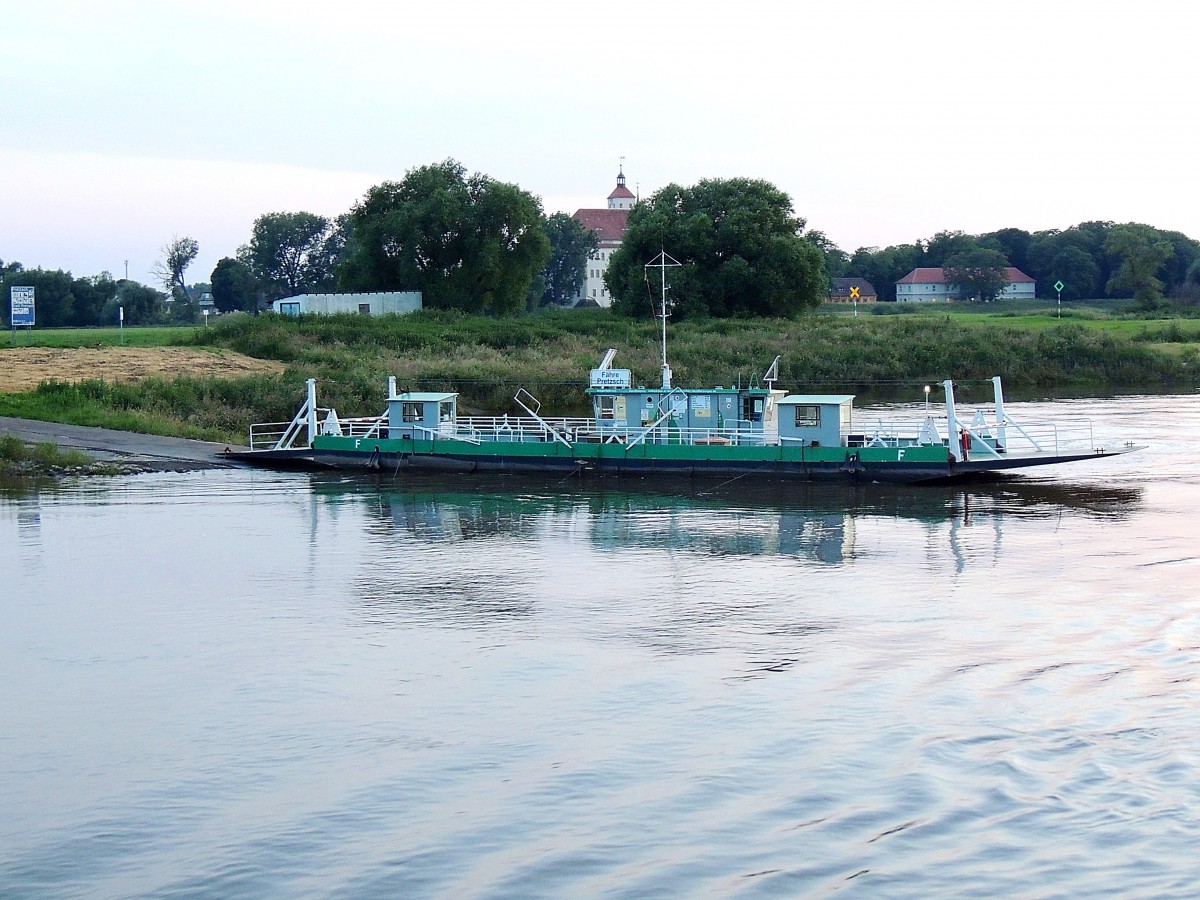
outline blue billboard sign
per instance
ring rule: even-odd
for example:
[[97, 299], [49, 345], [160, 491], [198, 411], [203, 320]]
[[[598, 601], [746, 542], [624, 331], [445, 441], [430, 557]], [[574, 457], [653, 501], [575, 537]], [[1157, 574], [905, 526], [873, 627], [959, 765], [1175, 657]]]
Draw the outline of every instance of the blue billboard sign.
[[32, 327], [35, 323], [35, 288], [31, 286], [12, 286], [10, 290], [11, 317], [10, 321], [12, 326], [27, 326]]

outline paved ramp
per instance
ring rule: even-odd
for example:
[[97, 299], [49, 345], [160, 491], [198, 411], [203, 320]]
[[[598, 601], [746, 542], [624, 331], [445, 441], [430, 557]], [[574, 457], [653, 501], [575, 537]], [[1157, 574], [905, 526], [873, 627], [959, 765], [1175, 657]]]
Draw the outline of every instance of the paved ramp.
[[63, 449], [78, 449], [98, 461], [129, 464], [148, 469], [168, 471], [238, 466], [237, 462], [221, 457], [226, 449], [236, 450], [245, 448], [216, 443], [135, 433], [101, 428], [5, 417], [0, 417], [0, 434], [12, 434], [29, 443], [53, 442]]

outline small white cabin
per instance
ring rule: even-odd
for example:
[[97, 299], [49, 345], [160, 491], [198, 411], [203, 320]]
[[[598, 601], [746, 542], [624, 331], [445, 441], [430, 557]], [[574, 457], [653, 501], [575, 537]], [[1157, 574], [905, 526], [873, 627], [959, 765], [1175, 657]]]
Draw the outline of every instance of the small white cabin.
[[853, 427], [853, 405], [854, 395], [787, 395], [778, 401], [779, 413], [778, 433], [782, 442], [811, 446], [841, 446], [843, 435], [848, 435]]
[[452, 434], [457, 426], [457, 393], [419, 392], [405, 392], [388, 398], [388, 432], [390, 438], [402, 438], [427, 439], [435, 433]]

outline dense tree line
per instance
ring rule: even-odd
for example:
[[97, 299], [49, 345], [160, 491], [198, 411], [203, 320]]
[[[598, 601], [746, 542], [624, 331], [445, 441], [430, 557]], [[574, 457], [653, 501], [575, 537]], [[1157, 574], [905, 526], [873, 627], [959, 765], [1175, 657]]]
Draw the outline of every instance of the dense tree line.
[[349, 212], [333, 220], [307, 212], [266, 214], [255, 221], [250, 241], [235, 256], [221, 259], [213, 273], [213, 300], [221, 311], [255, 308], [263, 302], [305, 292], [338, 291], [422, 291], [426, 307], [501, 314], [563, 302], [578, 290], [587, 256], [595, 249], [595, 238], [570, 217], [560, 213], [545, 218], [539, 199], [522, 189], [478, 173], [470, 175], [454, 159], [410, 170], [402, 180], [374, 185]]
[[[916, 267], [942, 267], [971, 297], [993, 299], [1006, 285], [1005, 268], [1011, 264], [1035, 279], [1039, 297], [1054, 299], [1056, 282], [1063, 282], [1062, 299], [1132, 298], [1149, 308], [1169, 300], [1200, 303], [1200, 243], [1182, 234], [1136, 223], [1086, 222], [1066, 229], [1031, 232], [1012, 227], [976, 236], [950, 230], [913, 243], [845, 252], [795, 213], [790, 196], [766, 181], [743, 178], [703, 180], [692, 186], [669, 184], [632, 208], [622, 245], [610, 259], [605, 278], [616, 312], [642, 317], [654, 314], [662, 291], [648, 276], [646, 264], [663, 250], [681, 264], [668, 275], [673, 316], [684, 317], [794, 316], [821, 304], [832, 277], [857, 276], [872, 282], [882, 300], [895, 300], [897, 281]], [[305, 292], [419, 290], [427, 307], [497, 315], [567, 303], [580, 292], [587, 260], [596, 250], [596, 237], [564, 212], [545, 217], [538, 197], [448, 160], [412, 169], [400, 180], [376, 184], [348, 212], [333, 219], [304, 211], [267, 213], [256, 219], [246, 244], [218, 262], [211, 275], [212, 298], [221, 312], [262, 310], [268, 301]], [[163, 247], [156, 273], [165, 293], [106, 274], [75, 279], [70, 273], [0, 264], [1, 287], [35, 286], [38, 326], [115, 325], [118, 306], [129, 324], [196, 320], [196, 285], [186, 286], [185, 272], [199, 251], [195, 239], [177, 236]], [[5, 325], [10, 309], [2, 303]]]
[[124, 309], [125, 323], [131, 325], [157, 324], [164, 321], [165, 298], [159, 291], [130, 280], [114, 280], [109, 274], [77, 278], [62, 270], [26, 269], [18, 262], [0, 265], [0, 295], [4, 326], [9, 325], [10, 307], [10, 288], [17, 286], [32, 286], [35, 290], [35, 314], [37, 327], [81, 327], [118, 324], [120, 307]]
[[1148, 307], [1167, 299], [1193, 303], [1200, 299], [1200, 243], [1178, 232], [1162, 230], [1136, 223], [1086, 222], [1066, 229], [1029, 232], [1013, 227], [979, 235], [968, 235], [961, 232], [941, 232], [926, 241], [884, 248], [861, 248], [852, 255], [825, 254], [831, 276], [858, 276], [871, 281], [882, 300], [895, 300], [895, 282], [916, 267], [954, 267], [955, 263], [981, 251], [992, 251], [994, 264], [1012, 265], [1034, 278], [1038, 297], [1056, 299], [1055, 282], [1063, 282], [1063, 300], [1112, 298], [1133, 299]]
[[[402, 181], [377, 184], [346, 214], [332, 221], [307, 213], [272, 213], [256, 221], [250, 243], [218, 263], [212, 277], [214, 301], [221, 310], [252, 309], [258, 302], [303, 292], [421, 290], [427, 307], [496, 315], [566, 303], [579, 293], [588, 257], [596, 251], [596, 237], [564, 212], [544, 217], [539, 199], [517, 187], [477, 173], [469, 176], [459, 162], [449, 161], [410, 170]], [[674, 313], [679, 316], [791, 315], [820, 304], [827, 286], [822, 253], [829, 245], [821, 233], [804, 234], [805, 221], [794, 214], [790, 198], [768, 182], [748, 179], [712, 179], [687, 188], [671, 184], [632, 210], [623, 244], [610, 262], [607, 282], [617, 310], [637, 317], [651, 314], [643, 264], [665, 246], [683, 265], [671, 276]]]

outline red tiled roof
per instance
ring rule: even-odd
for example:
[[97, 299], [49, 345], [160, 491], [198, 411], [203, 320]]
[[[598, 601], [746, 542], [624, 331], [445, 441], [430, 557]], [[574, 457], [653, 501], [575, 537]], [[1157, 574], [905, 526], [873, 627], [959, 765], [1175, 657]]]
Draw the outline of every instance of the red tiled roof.
[[630, 210], [622, 209], [578, 209], [573, 216], [585, 229], [596, 232], [598, 241], [603, 244], [620, 244], [627, 226], [627, 222]]
[[636, 199], [635, 194], [628, 189], [624, 184], [618, 184], [616, 188], [611, 192], [607, 199]]
[[[945, 271], [939, 267], [917, 267], [895, 283], [900, 284], [946, 284]], [[1009, 283], [1035, 283], [1035, 280], [1015, 267], [1009, 266], [1006, 270]]]
[[945, 278], [943, 268], [921, 267], [914, 269], [895, 283], [900, 284], [941, 284], [945, 283]]

